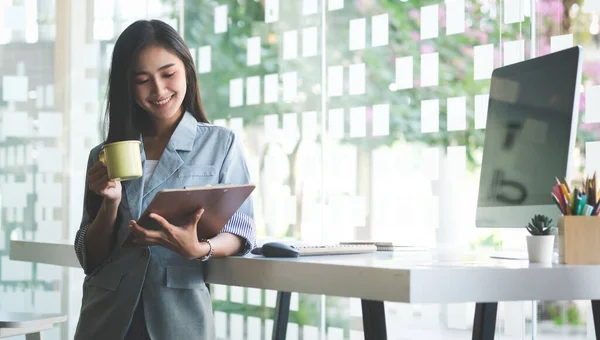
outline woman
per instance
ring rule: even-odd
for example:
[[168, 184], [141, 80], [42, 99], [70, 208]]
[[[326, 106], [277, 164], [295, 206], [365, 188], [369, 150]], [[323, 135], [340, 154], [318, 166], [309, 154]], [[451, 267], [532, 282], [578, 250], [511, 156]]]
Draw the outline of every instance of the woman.
[[[89, 156], [83, 217], [75, 242], [76, 253], [85, 273], [81, 313], [76, 332], [75, 339], [214, 339], [211, 299], [203, 278], [203, 264], [208, 258], [244, 254], [253, 247], [255, 240], [252, 202], [249, 198], [228, 223], [219, 235], [209, 240], [198, 240], [195, 227], [203, 211], [198, 211], [186, 225], [175, 227], [159, 215], [152, 216], [164, 227], [159, 231], [147, 231], [135, 222], [159, 190], [221, 183], [240, 184], [249, 183], [248, 169], [238, 140], [230, 130], [209, 124], [202, 108], [193, 60], [187, 47], [176, 31], [161, 21], [136, 21], [120, 35], [114, 47], [110, 76], [107, 108], [108, 132], [106, 143], [140, 138], [144, 177], [123, 183], [108, 180], [106, 166], [99, 160], [102, 144], [93, 148]], [[120, 247], [130, 233], [141, 246], [134, 248]]]

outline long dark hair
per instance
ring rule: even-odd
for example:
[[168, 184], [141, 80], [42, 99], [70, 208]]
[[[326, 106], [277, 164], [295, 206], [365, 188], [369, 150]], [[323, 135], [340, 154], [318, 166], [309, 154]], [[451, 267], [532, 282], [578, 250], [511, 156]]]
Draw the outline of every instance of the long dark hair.
[[148, 115], [135, 101], [132, 91], [132, 82], [135, 62], [138, 55], [144, 48], [152, 44], [157, 44], [179, 57], [185, 67], [187, 88], [183, 103], [183, 109], [193, 114], [198, 122], [209, 123], [203, 109], [197, 81], [195, 66], [190, 51], [181, 37], [170, 25], [158, 20], [140, 20], [133, 23], [124, 30], [116, 41], [113, 52], [109, 78], [108, 95], [105, 116], [105, 129], [108, 124], [106, 143], [138, 138], [140, 133], [148, 128], [149, 120]]

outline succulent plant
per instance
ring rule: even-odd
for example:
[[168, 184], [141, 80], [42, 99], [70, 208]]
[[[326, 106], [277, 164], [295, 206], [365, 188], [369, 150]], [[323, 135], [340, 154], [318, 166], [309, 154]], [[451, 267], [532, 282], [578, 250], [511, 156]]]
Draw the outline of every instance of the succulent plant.
[[552, 223], [552, 219], [544, 215], [536, 214], [531, 220], [526, 227], [530, 234], [535, 236], [552, 235], [555, 228]]

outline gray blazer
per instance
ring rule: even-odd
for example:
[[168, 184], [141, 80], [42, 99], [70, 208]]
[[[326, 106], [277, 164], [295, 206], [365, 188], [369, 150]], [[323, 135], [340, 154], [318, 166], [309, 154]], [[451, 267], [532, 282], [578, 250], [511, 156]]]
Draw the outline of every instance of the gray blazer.
[[[84, 208], [81, 226], [76, 236], [75, 245], [77, 256], [86, 275], [83, 285], [82, 307], [74, 339], [122, 339], [126, 334], [139, 299], [143, 299], [144, 312], [148, 333], [153, 340], [174, 339], [198, 339], [213, 340], [215, 336], [212, 313], [212, 301], [203, 278], [203, 263], [196, 260], [186, 260], [175, 253], [162, 247], [122, 248], [121, 245], [128, 235], [128, 221], [139, 217], [159, 190], [173, 188], [194, 187], [220, 183], [243, 184], [250, 182], [249, 173], [240, 144], [232, 131], [226, 128], [197, 122], [190, 113], [185, 113], [162, 155], [152, 176], [145, 186], [142, 178], [123, 183], [123, 196], [119, 210], [111, 255], [97, 268], [87, 268], [84, 240], [88, 227], [95, 217], [102, 199], [86, 188]], [[222, 230], [245, 238], [245, 254], [256, 244], [252, 200], [250, 197]], [[88, 161], [88, 169], [98, 161], [101, 144], [91, 150]], [[141, 150], [142, 161], [146, 161], [143, 146]]]

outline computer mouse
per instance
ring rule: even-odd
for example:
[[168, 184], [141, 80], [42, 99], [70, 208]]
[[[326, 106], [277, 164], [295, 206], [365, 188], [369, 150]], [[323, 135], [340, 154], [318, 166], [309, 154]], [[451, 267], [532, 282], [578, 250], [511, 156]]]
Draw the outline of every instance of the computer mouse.
[[288, 258], [293, 257], [299, 257], [299, 253], [297, 249], [290, 245], [279, 242], [268, 242], [262, 245], [262, 249], [261, 251], [263, 256], [268, 257], [284, 257]]
[[262, 247], [257, 247], [253, 248], [250, 252], [251, 254], [256, 255], [262, 255]]

